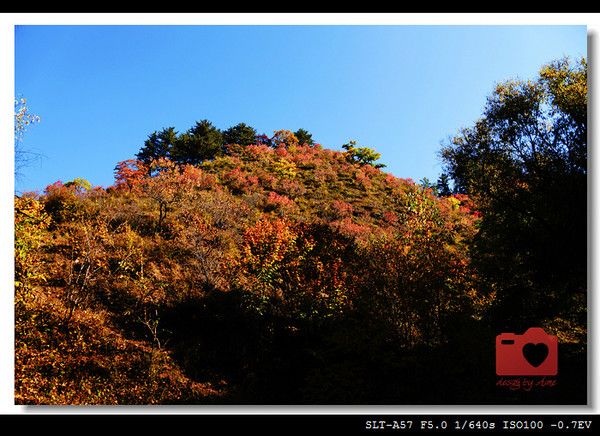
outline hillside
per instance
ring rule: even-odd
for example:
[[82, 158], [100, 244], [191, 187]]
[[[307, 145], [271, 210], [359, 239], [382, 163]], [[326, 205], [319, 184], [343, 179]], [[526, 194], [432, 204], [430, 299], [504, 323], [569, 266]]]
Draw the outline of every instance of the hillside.
[[390, 345], [409, 350], [417, 344], [442, 345], [447, 339], [443, 328], [453, 316], [473, 320], [485, 299], [472, 289], [466, 241], [474, 235], [477, 218], [464, 195], [439, 198], [412, 181], [397, 178], [373, 166], [349, 162], [347, 154], [317, 146], [281, 144], [277, 147], [229, 145], [225, 155], [197, 166], [175, 164], [162, 158], [149, 167], [134, 159], [117, 165], [115, 186], [91, 188], [84, 179], [50, 185], [43, 195], [27, 195], [15, 199], [17, 250], [17, 288], [16, 397], [19, 404], [120, 404], [285, 401], [301, 402], [369, 400], [356, 394], [358, 372], [367, 370], [345, 355]]
[[[15, 196], [15, 403], [20, 404], [585, 404], [587, 400], [588, 247], [587, 172], [587, 60], [571, 63], [565, 58], [542, 67], [536, 81], [509, 81], [498, 84], [487, 100], [482, 117], [450, 139], [439, 152], [445, 168], [434, 188], [426, 179], [417, 184], [384, 172], [379, 153], [350, 141], [339, 152], [315, 144], [309, 131], [276, 130], [271, 138], [242, 123], [222, 131], [206, 119], [180, 134], [172, 126], [150, 134], [135, 158], [117, 163], [112, 187], [93, 187], [84, 178], [50, 184], [43, 192]], [[31, 119], [23, 109], [15, 112], [15, 130], [18, 134]], [[499, 334], [512, 334], [521, 339], [507, 348], [497, 347]], [[545, 331], [543, 338], [524, 335], [532, 327]], [[514, 359], [521, 367], [506, 372], [503, 364]], [[541, 361], [552, 363], [552, 371], [538, 368]], [[526, 390], [520, 379], [536, 384]], [[540, 353], [531, 361], [530, 348]]]

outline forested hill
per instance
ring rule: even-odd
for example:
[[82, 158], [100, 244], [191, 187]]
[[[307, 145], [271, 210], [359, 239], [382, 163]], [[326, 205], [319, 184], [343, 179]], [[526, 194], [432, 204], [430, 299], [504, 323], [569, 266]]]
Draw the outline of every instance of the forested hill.
[[[19, 312], [17, 399], [22, 403], [139, 403], [234, 400], [247, 401], [249, 390], [267, 401], [283, 387], [297, 401], [341, 399], [349, 387], [323, 389], [322, 383], [334, 383], [322, 367], [322, 359], [337, 361], [330, 353], [363, 353], [359, 350], [391, 342], [409, 348], [416, 344], [443, 345], [447, 323], [456, 317], [474, 319], [490, 297], [476, 293], [466, 244], [474, 234], [478, 215], [465, 195], [438, 197], [428, 188], [393, 176], [357, 157], [357, 147], [349, 146], [342, 152], [300, 142], [290, 133], [278, 144], [227, 145], [222, 154], [200, 164], [177, 163], [166, 158], [127, 161], [117, 164], [115, 184], [107, 189], [92, 187], [83, 179], [50, 185], [42, 196], [26, 195], [16, 199], [17, 238], [21, 243], [17, 260], [17, 289]], [[306, 380], [306, 392], [290, 391], [299, 380]], [[46, 376], [41, 368], [49, 358], [56, 359]], [[348, 367], [335, 377], [350, 377]], [[310, 359], [300, 367], [298, 359]]]
[[[135, 158], [116, 164], [114, 185], [94, 188], [83, 178], [51, 184], [44, 192], [15, 196], [15, 400], [24, 404], [586, 404], [587, 392], [587, 65], [584, 59], [572, 65], [566, 58], [543, 67], [536, 81], [510, 81], [497, 85], [475, 126], [463, 129], [440, 150], [445, 169], [436, 187], [386, 174], [377, 151], [349, 141], [340, 152], [316, 145], [308, 131], [278, 130], [270, 138], [241, 123], [223, 132], [204, 119], [182, 134], [170, 127], [150, 134]], [[521, 334], [531, 327], [540, 327], [558, 339], [558, 381], [551, 389], [517, 391], [497, 385], [494, 340], [499, 333]], [[23, 112], [15, 113], [17, 131]]]

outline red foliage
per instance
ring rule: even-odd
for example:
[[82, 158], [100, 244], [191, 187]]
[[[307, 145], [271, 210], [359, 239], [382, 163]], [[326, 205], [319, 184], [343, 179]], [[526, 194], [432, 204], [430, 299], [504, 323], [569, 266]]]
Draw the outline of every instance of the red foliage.
[[49, 194], [64, 189], [65, 187], [62, 181], [61, 180], [57, 180], [57, 181], [51, 184], [46, 187], [44, 193]]
[[232, 156], [240, 158], [245, 161], [258, 161], [264, 159], [265, 157], [273, 154], [273, 149], [268, 146], [264, 144], [253, 144], [255, 145], [241, 146], [228, 146], [228, 153]]
[[295, 202], [286, 196], [278, 194], [274, 192], [269, 192], [266, 200], [265, 209], [268, 211], [273, 211], [286, 212], [290, 211], [295, 208], [296, 205]]
[[227, 186], [231, 188], [234, 193], [247, 193], [253, 191], [258, 185], [259, 181], [258, 177], [250, 174], [243, 170], [239, 167], [237, 167], [232, 170], [223, 174], [223, 180]]
[[338, 200], [334, 200], [331, 204], [332, 210], [336, 218], [344, 218], [352, 216], [353, 212], [353, 206], [349, 203], [344, 201]]
[[459, 210], [464, 214], [472, 215], [475, 218], [479, 218], [482, 216], [480, 211], [478, 211], [476, 206], [472, 199], [468, 196], [464, 194], [456, 193], [458, 194], [452, 194], [450, 197], [458, 201]]
[[342, 235], [348, 237], [360, 239], [367, 236], [370, 232], [370, 228], [366, 226], [354, 223], [351, 218], [342, 218], [344, 219], [337, 220], [331, 223], [331, 227], [335, 229]]
[[383, 216], [384, 221], [391, 225], [394, 225], [398, 223], [399, 219], [397, 214], [393, 212], [389, 211], [384, 211]]
[[256, 136], [256, 140], [257, 144], [269, 146], [271, 145], [271, 139], [265, 134], [261, 134]]
[[205, 172], [201, 169], [192, 165], [185, 165], [178, 179], [185, 186], [192, 187], [200, 189], [211, 189], [217, 185], [217, 180], [215, 176], [211, 174]]
[[387, 174], [385, 178], [385, 182], [388, 187], [392, 188], [396, 188], [400, 186], [400, 180], [392, 175], [393, 174]]
[[115, 170], [115, 188], [120, 189], [126, 188], [129, 192], [137, 192], [140, 185], [149, 174], [149, 168], [141, 161], [134, 159], [130, 159], [117, 163]]
[[293, 198], [300, 197], [306, 193], [306, 189], [303, 184], [296, 180], [284, 178], [279, 180], [276, 184], [276, 190]]
[[375, 167], [375, 166], [368, 164], [361, 166], [361, 168], [362, 172], [366, 175], [370, 177], [372, 177], [378, 175], [382, 173], [381, 169]]
[[275, 152], [276, 154], [281, 157], [286, 157], [290, 154], [289, 153], [286, 148], [283, 144], [280, 144], [276, 147]]
[[356, 170], [355, 177], [356, 181], [360, 184], [363, 189], [368, 189], [372, 187], [371, 179], [370, 178], [369, 173], [371, 172], [364, 170], [368, 167], [373, 168], [373, 167], [369, 165], [365, 165]]
[[288, 220], [282, 219], [269, 220], [263, 219], [245, 231], [243, 237], [246, 244], [246, 254], [253, 256], [258, 256], [262, 262], [269, 263], [272, 261], [280, 261], [283, 257], [287, 245], [295, 240], [297, 234], [293, 230], [291, 224]]

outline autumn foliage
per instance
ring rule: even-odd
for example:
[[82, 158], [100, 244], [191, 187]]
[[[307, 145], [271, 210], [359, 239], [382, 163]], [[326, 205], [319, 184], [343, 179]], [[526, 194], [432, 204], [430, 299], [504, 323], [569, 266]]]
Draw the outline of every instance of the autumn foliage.
[[[199, 164], [178, 163], [167, 158], [120, 161], [115, 167], [115, 184], [105, 189], [91, 186], [83, 179], [49, 185], [43, 193], [15, 197], [16, 342], [15, 347], [15, 396], [17, 404], [205, 404], [394, 403], [439, 402], [438, 389], [447, 389], [447, 402], [490, 401], [494, 390], [462, 391], [453, 382], [467, 373], [486, 384], [493, 373], [480, 365], [488, 350], [471, 350], [473, 341], [490, 333], [483, 319], [495, 300], [494, 288], [485, 285], [472, 264], [470, 249], [483, 216], [473, 201], [465, 194], [441, 196], [411, 180], [398, 178], [371, 164], [379, 157], [353, 145], [342, 152], [299, 140], [290, 131], [280, 130], [271, 138], [248, 145], [227, 144], [220, 155]], [[474, 353], [465, 364], [464, 353]]]
[[[473, 319], [485, 304], [475, 290], [466, 245], [476, 232], [477, 215], [467, 207], [468, 198], [438, 198], [411, 182], [396, 178], [368, 164], [350, 162], [344, 153], [298, 142], [290, 131], [280, 130], [273, 136], [278, 145], [230, 145], [222, 156], [199, 165], [177, 164], [164, 157], [147, 163], [137, 160], [120, 161], [115, 168], [115, 184], [107, 189], [93, 188], [83, 179], [49, 185], [43, 194], [18, 197], [15, 203], [17, 287], [16, 398], [20, 404], [58, 404], [189, 403], [278, 400], [286, 388], [293, 401], [328, 401], [328, 394], [341, 401], [352, 401], [345, 386], [325, 395], [316, 382], [320, 367], [340, 364], [335, 356], [329, 356], [327, 343], [340, 350], [366, 346], [362, 334], [373, 335], [374, 344], [394, 343], [407, 351], [419, 344], [444, 345], [449, 339], [443, 332], [450, 316]], [[304, 365], [296, 361], [297, 352], [314, 360]], [[296, 345], [291, 359], [287, 346]], [[362, 335], [355, 332], [361, 323]]]

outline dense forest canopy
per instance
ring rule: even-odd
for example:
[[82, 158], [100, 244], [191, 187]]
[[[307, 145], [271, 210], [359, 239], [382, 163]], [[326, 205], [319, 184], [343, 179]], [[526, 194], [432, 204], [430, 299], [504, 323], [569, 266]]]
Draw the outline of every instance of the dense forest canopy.
[[[30, 193], [15, 197], [15, 392], [17, 404], [152, 404], [211, 403], [266, 404], [335, 403], [339, 404], [523, 402], [585, 401], [587, 79], [585, 60], [575, 65], [563, 60], [544, 66], [537, 81], [500, 83], [489, 98], [481, 119], [454, 137], [440, 152], [446, 169], [436, 184], [418, 183], [383, 172], [379, 152], [350, 140], [340, 151], [323, 148], [306, 129], [276, 131], [269, 137], [242, 122], [223, 131], [203, 119], [181, 134], [171, 126], [151, 133], [134, 158], [115, 164], [115, 183], [108, 188], [94, 187], [83, 178], [50, 184], [42, 194]], [[561, 369], [565, 387], [546, 398], [523, 398], [512, 392], [500, 397], [494, 388], [493, 339], [500, 331], [515, 330], [540, 325], [561, 340]]]
[[469, 195], [483, 215], [473, 246], [473, 259], [479, 271], [498, 292], [497, 318], [511, 323], [533, 324], [557, 315], [584, 325], [587, 284], [587, 67], [585, 59], [573, 65], [564, 58], [542, 68], [536, 81], [509, 81], [498, 85], [488, 100], [482, 117], [472, 128], [464, 129], [441, 152], [446, 168], [445, 174], [454, 181], [455, 191]]

